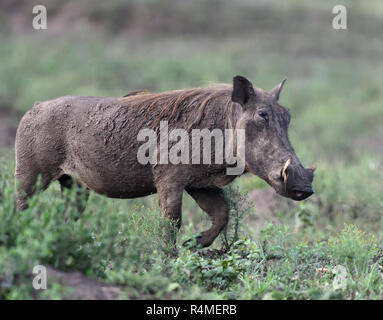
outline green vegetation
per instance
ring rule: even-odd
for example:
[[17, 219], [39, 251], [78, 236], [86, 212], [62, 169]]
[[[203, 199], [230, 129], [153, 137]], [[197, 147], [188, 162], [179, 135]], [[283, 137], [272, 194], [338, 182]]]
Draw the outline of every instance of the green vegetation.
[[[245, 75], [258, 87], [270, 89], [287, 76], [288, 80], [280, 102], [291, 109], [290, 139], [305, 166], [317, 165], [314, 183], [316, 195], [294, 207], [290, 205], [270, 214], [271, 223], [258, 223], [259, 212], [243, 200], [255, 190], [268, 188], [264, 182], [253, 176], [242, 177], [225, 191], [232, 207], [230, 227], [208, 250], [182, 247], [182, 243], [210, 225], [206, 216], [188, 195], [184, 196], [183, 226], [178, 236], [178, 258], [168, 258], [162, 232], [167, 222], [162, 219], [155, 196], [131, 200], [112, 200], [92, 193], [86, 211], [76, 222], [76, 207], [67, 207], [57, 183], [32, 199], [28, 210], [20, 213], [15, 210], [12, 150], [1, 151], [6, 156], [0, 159], [0, 299], [58, 299], [70, 296], [73, 289], [48, 280], [49, 289], [38, 293], [32, 287], [32, 268], [39, 263], [67, 272], [78, 271], [92, 279], [120, 286], [119, 298], [221, 299], [383, 299], [382, 249], [383, 245], [383, 150], [381, 142], [383, 113], [381, 77], [383, 70], [381, 31], [383, 6], [378, 0], [360, 5], [358, 1], [347, 1], [349, 27], [348, 31], [335, 31], [331, 27], [333, 1], [292, 1], [287, 4], [239, 1], [218, 6], [216, 1], [197, 1], [183, 5], [174, 5], [174, 1], [123, 1], [97, 2], [86, 0], [85, 5], [69, 9], [59, 1], [48, 1], [48, 31], [32, 31], [29, 19], [24, 25], [14, 26], [12, 16], [0, 14], [0, 127], [12, 116], [15, 122], [37, 101], [68, 95], [121, 96], [131, 91], [142, 89], [154, 91], [200, 86], [215, 82], [230, 82], [235, 74]], [[20, 10], [30, 18], [30, 6], [20, 0]], [[72, 12], [81, 12], [83, 19], [68, 17]]]
[[[242, 222], [241, 218], [248, 218], [251, 211], [236, 187], [226, 188], [226, 194], [232, 206], [231, 223], [225, 233], [215, 245], [215, 249], [195, 249], [178, 246], [178, 258], [168, 257], [162, 234], [166, 223], [159, 214], [154, 199], [123, 201], [116, 201], [92, 194], [88, 208], [79, 220], [75, 221], [76, 209], [70, 205], [66, 206], [64, 197], [74, 197], [75, 190], [61, 196], [58, 186], [53, 185], [44, 193], [31, 199], [31, 208], [22, 213], [15, 211], [11, 166], [1, 170], [0, 235], [0, 268], [1, 298], [12, 299], [28, 299], [36, 297], [36, 292], [32, 287], [32, 267], [39, 264], [66, 271], [77, 271], [106, 283], [111, 283], [121, 286], [120, 298], [182, 298], [231, 299], [354, 299], [383, 298], [382, 265], [383, 259], [377, 238], [359, 230], [355, 225], [345, 225], [343, 230], [326, 241], [316, 240], [310, 241], [302, 240], [302, 233], [307, 239], [318, 235], [304, 230], [298, 235], [293, 232], [294, 225], [265, 225], [259, 234], [251, 234], [251, 226]], [[49, 290], [43, 291], [37, 298], [53, 299], [69, 297], [74, 288], [68, 288], [48, 279]], [[178, 244], [193, 236], [194, 228], [188, 221], [179, 235]], [[186, 213], [191, 214], [193, 210], [186, 201]], [[64, 223], [65, 217], [69, 217], [69, 223]], [[344, 271], [339, 277], [339, 269]]]

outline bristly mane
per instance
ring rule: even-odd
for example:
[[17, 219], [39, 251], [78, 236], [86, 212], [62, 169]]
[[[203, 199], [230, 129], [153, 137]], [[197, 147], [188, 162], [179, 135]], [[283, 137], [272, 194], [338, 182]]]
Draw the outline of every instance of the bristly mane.
[[194, 115], [188, 124], [187, 131], [190, 131], [194, 126], [198, 125], [203, 117], [206, 106], [215, 99], [222, 99], [221, 112], [231, 116], [227, 117], [227, 125], [232, 128], [232, 110], [234, 102], [231, 101], [232, 86], [225, 84], [218, 84], [205, 88], [198, 88], [168, 91], [160, 93], [146, 93], [142, 94], [142, 91], [133, 92], [122, 98], [123, 102], [129, 103], [129, 105], [138, 107], [147, 117], [153, 119], [151, 126], [158, 127], [160, 121], [167, 120], [169, 123], [177, 121], [182, 113], [186, 112], [194, 114]]

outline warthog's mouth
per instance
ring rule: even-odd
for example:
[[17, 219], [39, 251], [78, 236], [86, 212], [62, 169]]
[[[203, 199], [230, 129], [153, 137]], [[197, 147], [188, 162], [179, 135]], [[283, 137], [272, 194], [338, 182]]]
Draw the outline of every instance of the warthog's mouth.
[[296, 201], [300, 201], [304, 200], [309, 197], [314, 193], [314, 190], [310, 187], [308, 187], [303, 190], [294, 190], [289, 193], [291, 198], [292, 199]]

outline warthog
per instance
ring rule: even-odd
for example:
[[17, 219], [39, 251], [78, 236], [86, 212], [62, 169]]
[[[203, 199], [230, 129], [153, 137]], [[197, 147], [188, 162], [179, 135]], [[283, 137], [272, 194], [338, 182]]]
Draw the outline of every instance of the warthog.
[[[263, 179], [281, 195], [300, 201], [312, 195], [313, 169], [305, 169], [296, 155], [288, 139], [288, 128], [290, 120], [290, 111], [277, 103], [285, 80], [269, 92], [253, 87], [250, 81], [240, 75], [233, 78], [233, 85], [218, 85], [206, 88], [170, 91], [161, 93], [129, 94], [125, 97], [103, 97], [67, 96], [48, 101], [35, 103], [34, 107], [25, 114], [18, 127], [16, 139], [16, 159], [17, 209], [22, 210], [27, 208], [27, 200], [36, 191], [37, 179], [41, 175], [41, 190], [46, 189], [52, 181], [58, 180], [62, 187], [70, 188], [76, 182], [79, 186], [78, 197], [87, 197], [89, 189], [112, 198], [133, 198], [158, 193], [159, 204], [175, 227], [168, 234], [170, 242], [175, 240], [174, 235], [181, 225], [182, 195], [185, 189], [211, 218], [213, 224], [197, 238], [198, 244], [205, 247], [210, 245], [228, 223], [228, 206], [223, 196], [221, 188], [230, 183], [239, 175], [227, 175], [228, 163], [194, 164], [150, 163], [143, 165], [137, 160], [137, 154], [142, 143], [137, 140], [141, 128], [151, 128], [158, 131], [161, 121], [167, 121], [170, 129], [185, 129], [189, 134], [192, 129], [243, 129], [245, 134], [244, 171], [254, 174]], [[78, 200], [78, 210], [82, 212], [84, 208]]]

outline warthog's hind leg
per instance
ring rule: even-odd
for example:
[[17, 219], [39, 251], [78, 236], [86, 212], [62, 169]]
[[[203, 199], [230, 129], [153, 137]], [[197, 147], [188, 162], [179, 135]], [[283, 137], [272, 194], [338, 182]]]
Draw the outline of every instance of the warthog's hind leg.
[[[20, 173], [19, 170], [16, 170], [15, 178], [16, 180], [16, 204], [17, 210], [22, 211], [28, 208], [28, 202], [27, 204], [28, 199], [34, 195], [38, 191], [42, 191], [48, 188], [49, 185], [52, 180], [50, 176], [40, 173], [36, 170], [29, 170], [25, 173]], [[40, 182], [39, 177], [42, 177]]]
[[17, 210], [22, 211], [28, 208], [28, 204], [27, 202], [29, 198], [33, 195], [36, 190], [35, 186], [37, 181], [37, 175], [33, 174], [17, 174], [17, 172], [15, 176], [16, 182], [16, 202]]
[[208, 230], [204, 231], [201, 235], [197, 237], [197, 243], [203, 247], [207, 247], [210, 246], [227, 224], [229, 217], [229, 213], [228, 206], [223, 196], [223, 193], [221, 189], [185, 189], [194, 199], [198, 204], [202, 210], [208, 214], [212, 221], [212, 226]]

